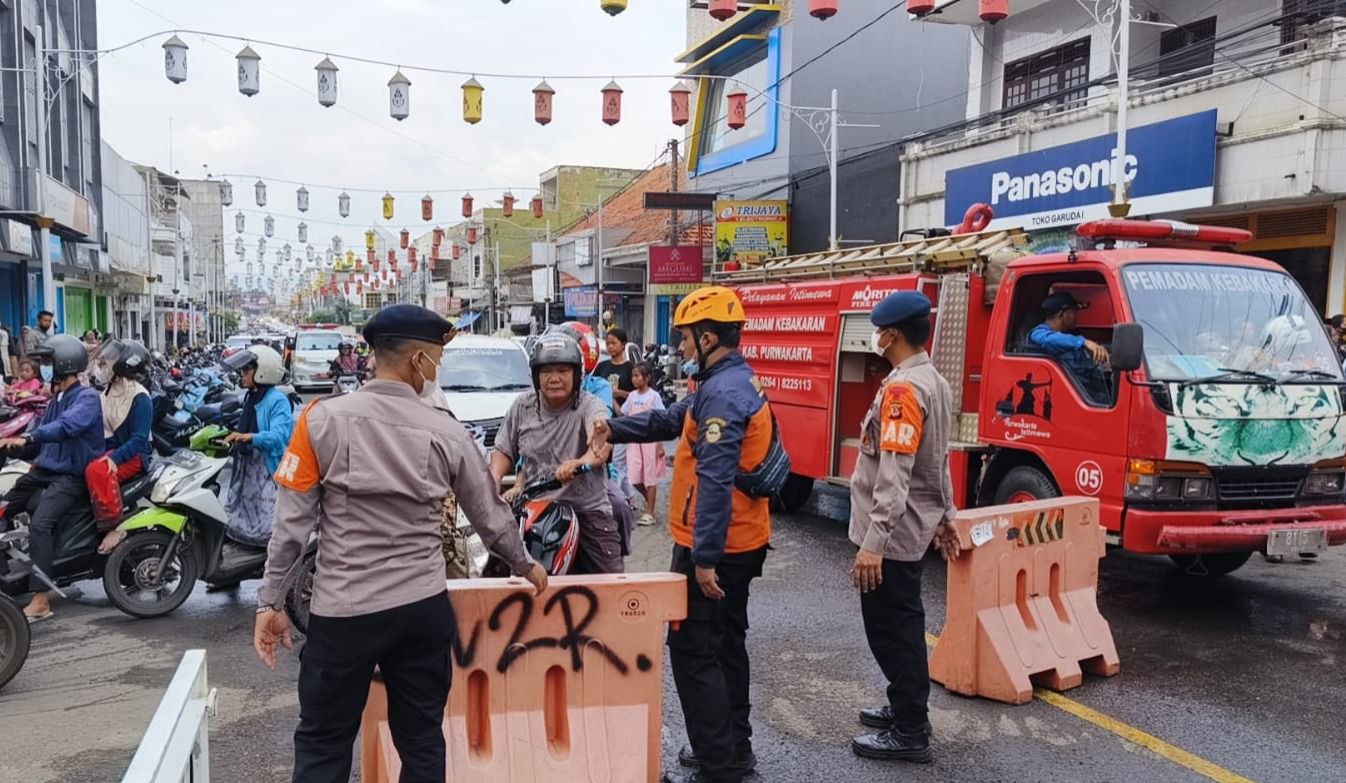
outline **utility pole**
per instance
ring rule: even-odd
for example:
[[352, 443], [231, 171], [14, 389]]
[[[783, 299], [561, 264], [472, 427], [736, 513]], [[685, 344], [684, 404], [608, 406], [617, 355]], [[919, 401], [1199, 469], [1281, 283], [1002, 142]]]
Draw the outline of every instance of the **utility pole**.
[[603, 334], [604, 294], [603, 275], [603, 207], [604, 199], [600, 193], [598, 207], [597, 246], [595, 263], [596, 267], [596, 313], [597, 331], [599, 335]]
[[[675, 193], [679, 191], [679, 140], [675, 138], [669, 141], [671, 176], [670, 192]], [[670, 245], [677, 245], [679, 237], [679, 213], [675, 208], [671, 213], [670, 235], [669, 239]]]
[[1130, 213], [1129, 184], [1126, 180], [1127, 139], [1129, 100], [1129, 61], [1131, 14], [1131, 0], [1118, 0], [1119, 47], [1117, 63], [1118, 77], [1118, 95], [1116, 145], [1116, 156], [1113, 162], [1113, 200], [1109, 207], [1109, 212], [1113, 217], [1124, 218]]
[[[51, 248], [51, 227], [55, 220], [45, 215], [48, 143], [46, 90], [45, 43], [45, 24], [46, 4], [42, 3], [42, 22], [36, 28], [36, 61], [34, 65], [36, 73], [36, 99], [38, 148], [36, 172], [37, 186], [37, 221], [39, 226], [40, 254], [43, 283], [44, 308], [54, 313], [58, 312], [56, 284], [52, 267]], [[64, 328], [64, 313], [57, 313]]]
[[551, 310], [553, 298], [558, 292], [554, 262], [553, 245], [550, 217], [546, 219], [545, 252], [545, 265], [547, 273], [547, 286], [544, 296], [544, 308], [543, 331], [551, 325]]

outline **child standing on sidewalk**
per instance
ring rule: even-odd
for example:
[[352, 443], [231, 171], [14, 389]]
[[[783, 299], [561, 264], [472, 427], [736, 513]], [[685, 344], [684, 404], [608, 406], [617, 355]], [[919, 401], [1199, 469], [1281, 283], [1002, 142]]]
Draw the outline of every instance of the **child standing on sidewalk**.
[[[637, 520], [637, 525], [646, 526], [655, 524], [654, 512], [658, 485], [666, 470], [666, 460], [663, 445], [658, 443], [633, 444], [626, 449], [627, 469], [630, 482], [645, 499], [645, 511]], [[623, 415], [635, 415], [651, 410], [664, 410], [665, 406], [658, 392], [650, 387], [654, 368], [648, 363], [642, 362], [633, 367], [631, 378], [636, 391], [630, 392], [621, 409]]]

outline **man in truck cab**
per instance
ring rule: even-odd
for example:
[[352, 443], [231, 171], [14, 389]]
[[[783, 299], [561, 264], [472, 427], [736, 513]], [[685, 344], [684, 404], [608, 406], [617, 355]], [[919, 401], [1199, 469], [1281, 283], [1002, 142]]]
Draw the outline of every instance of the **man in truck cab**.
[[1088, 306], [1079, 302], [1068, 292], [1056, 292], [1047, 296], [1042, 305], [1044, 321], [1032, 329], [1028, 337], [1029, 345], [1052, 356], [1063, 365], [1089, 400], [1096, 403], [1104, 403], [1110, 399], [1109, 384], [1103, 372], [1109, 361], [1108, 349], [1093, 341], [1070, 332], [1076, 327], [1077, 311]]

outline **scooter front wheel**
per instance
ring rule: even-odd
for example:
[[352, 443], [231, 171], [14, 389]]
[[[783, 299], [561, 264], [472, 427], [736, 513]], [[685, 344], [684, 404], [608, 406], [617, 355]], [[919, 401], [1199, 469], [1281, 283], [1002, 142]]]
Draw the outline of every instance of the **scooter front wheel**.
[[172, 534], [158, 530], [132, 534], [119, 544], [109, 557], [103, 575], [104, 588], [112, 604], [129, 615], [139, 618], [157, 617], [171, 613], [187, 599], [199, 578], [200, 565], [191, 547], [178, 547], [171, 561], [164, 566], [160, 564], [173, 538]]
[[22, 668], [29, 652], [30, 642], [30, 631], [29, 624], [22, 611], [5, 596], [0, 595], [0, 688], [4, 687]]

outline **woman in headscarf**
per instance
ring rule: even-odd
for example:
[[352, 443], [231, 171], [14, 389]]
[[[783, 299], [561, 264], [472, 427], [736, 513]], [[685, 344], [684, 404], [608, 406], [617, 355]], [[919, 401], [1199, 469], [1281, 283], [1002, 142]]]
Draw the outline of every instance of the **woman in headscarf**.
[[151, 452], [150, 433], [153, 415], [151, 397], [143, 384], [151, 355], [141, 343], [131, 340], [111, 340], [101, 346], [95, 355], [90, 374], [97, 385], [103, 388], [102, 402], [106, 453], [88, 465], [84, 473], [91, 497], [97, 529], [105, 535], [98, 549], [100, 554], [109, 554], [126, 535], [114, 527], [122, 513], [121, 484], [148, 469]]
[[234, 444], [232, 471], [225, 504], [229, 517], [227, 534], [232, 541], [255, 547], [265, 547], [269, 541], [277, 490], [273, 478], [292, 433], [294, 425], [293, 407], [287, 395], [276, 386], [285, 378], [281, 355], [268, 346], [255, 345], [228, 356], [222, 363], [226, 368], [239, 373], [241, 386], [247, 390], [237, 430], [223, 438], [226, 443]]

